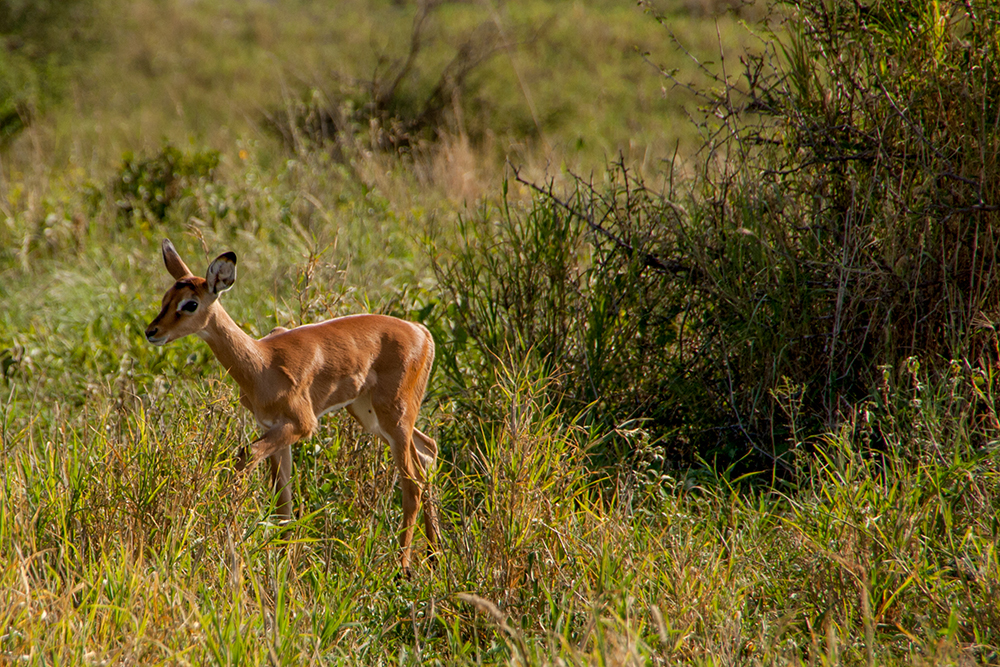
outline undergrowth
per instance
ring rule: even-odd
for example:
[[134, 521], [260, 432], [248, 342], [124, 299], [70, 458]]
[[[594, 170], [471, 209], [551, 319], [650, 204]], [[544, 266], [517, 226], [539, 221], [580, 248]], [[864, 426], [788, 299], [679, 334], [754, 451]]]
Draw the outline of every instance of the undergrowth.
[[40, 399], [8, 394], [3, 413], [4, 457], [0, 541], [10, 560], [2, 572], [4, 634], [0, 648], [8, 659], [48, 662], [171, 661], [256, 664], [273, 662], [427, 663], [630, 664], [712, 663], [797, 664], [808, 656], [830, 664], [997, 659], [999, 557], [995, 508], [1000, 474], [988, 452], [943, 442], [919, 420], [956, 408], [953, 392], [909, 385], [896, 390], [922, 392], [924, 409], [894, 428], [922, 430], [926, 449], [899, 455], [866, 446], [864, 434], [888, 427], [859, 412], [842, 430], [812, 443], [818, 456], [796, 489], [783, 492], [721, 471], [653, 483], [625, 475], [601, 480], [586, 463], [593, 436], [549, 401], [545, 374], [504, 362], [493, 382], [503, 418], [486, 423], [476, 440], [449, 450], [434, 480], [445, 536], [441, 563], [418, 565], [413, 582], [400, 579], [393, 534], [398, 520], [391, 463], [383, 447], [340, 421], [297, 447], [295, 484], [300, 516], [285, 539], [268, 518], [271, 500], [261, 487], [242, 497], [232, 484], [230, 454], [250, 433], [229, 384], [179, 381], [160, 397], [134, 395], [138, 385], [96, 397], [77, 413], [48, 415]]

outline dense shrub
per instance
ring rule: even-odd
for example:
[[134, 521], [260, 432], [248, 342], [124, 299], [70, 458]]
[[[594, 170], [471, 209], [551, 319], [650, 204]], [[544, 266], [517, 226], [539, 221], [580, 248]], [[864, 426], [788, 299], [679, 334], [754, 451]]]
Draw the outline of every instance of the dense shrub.
[[[788, 37], [771, 34], [763, 52], [743, 57], [741, 77], [719, 74], [714, 92], [697, 91], [708, 105], [702, 166], [693, 180], [667, 193], [652, 194], [620, 165], [603, 184], [578, 182], [575, 192], [565, 197], [541, 187], [530, 209], [493, 211], [470, 223], [457, 259], [439, 272], [453, 296], [459, 343], [468, 335], [485, 365], [514, 345], [564, 374], [563, 396], [608, 424], [620, 426], [636, 418], [678, 453], [738, 457], [749, 450], [786, 468], [785, 451], [804, 434], [833, 429], [862, 404], [874, 414], [873, 443], [884, 442], [898, 424], [878, 421], [898, 398], [879, 391], [888, 378], [902, 377], [918, 362], [932, 384], [959, 376], [981, 380], [963, 384], [970, 410], [993, 408], [974, 388], [993, 384], [984, 371], [996, 360], [995, 308], [1000, 226], [1000, 69], [999, 8], [991, 3], [880, 3], [870, 8], [846, 1], [795, 0], [781, 5]], [[972, 422], [992, 428], [989, 418]]]
[[[526, 210], [506, 204], [498, 210], [484, 209], [462, 221], [460, 247], [452, 260], [436, 267], [451, 304], [448, 314], [454, 336], [441, 364], [460, 393], [479, 405], [493, 405], [481, 395], [490, 388], [497, 364], [510, 359], [531, 359], [543, 372], [560, 380], [553, 388], [573, 414], [583, 412], [613, 434], [604, 453], [618, 460], [623, 441], [634, 454], [636, 442], [646, 436], [637, 427], [653, 428], [659, 437], [667, 437], [686, 454], [691, 431], [703, 428], [706, 421], [697, 417], [709, 409], [699, 376], [705, 359], [700, 353], [700, 338], [690, 333], [705, 329], [705, 306], [689, 278], [687, 268], [673, 258], [678, 238], [672, 226], [664, 223], [664, 215], [676, 215], [666, 201], [648, 190], [620, 163], [609, 169], [607, 182], [599, 189], [579, 181], [572, 195], [562, 200], [550, 189], [542, 190]], [[449, 353], [461, 356], [461, 362], [449, 363]]]
[[978, 359], [983, 350], [976, 325], [995, 302], [997, 227], [1000, 67], [997, 37], [997, 7], [988, 3], [885, 3], [868, 10], [852, 3], [809, 2], [790, 2], [793, 36], [771, 53], [747, 60], [744, 81], [728, 90], [717, 113], [723, 116], [722, 140], [710, 148], [727, 151], [726, 166], [702, 180], [708, 215], [704, 244], [724, 248], [726, 256], [747, 262], [751, 272], [717, 272], [711, 283], [725, 304], [743, 304], [731, 313], [738, 337], [771, 342], [765, 349], [777, 362], [771, 375], [787, 374], [806, 384], [818, 408], [832, 419], [842, 408], [841, 400], [868, 392], [876, 367], [919, 355], [936, 365], [956, 357]]
[[198, 151], [188, 154], [166, 142], [157, 155], [149, 157], [140, 157], [126, 151], [118, 172], [112, 181], [111, 186], [119, 217], [124, 220], [145, 219], [154, 222], [163, 222], [166, 218], [170, 207], [185, 196], [190, 196], [193, 187], [212, 182], [220, 160], [220, 152], [212, 150]]
[[699, 184], [705, 221], [689, 226], [690, 246], [710, 249], [715, 256], [701, 268], [718, 307], [715, 318], [730, 344], [720, 358], [731, 370], [734, 412], [768, 438], [772, 396], [788, 378], [797, 393], [798, 410], [817, 425], [829, 428], [874, 389], [886, 367], [901, 369], [908, 358], [920, 357], [933, 378], [948, 376], [952, 359], [961, 359], [966, 369], [988, 365], [996, 341], [988, 321], [996, 300], [998, 181], [1000, 61], [997, 38], [998, 7], [989, 3], [884, 3], [868, 9], [854, 3], [805, 0], [786, 3], [792, 35], [761, 55], [744, 59], [744, 78], [716, 99], [715, 114], [724, 119], [707, 145], [714, 157]]

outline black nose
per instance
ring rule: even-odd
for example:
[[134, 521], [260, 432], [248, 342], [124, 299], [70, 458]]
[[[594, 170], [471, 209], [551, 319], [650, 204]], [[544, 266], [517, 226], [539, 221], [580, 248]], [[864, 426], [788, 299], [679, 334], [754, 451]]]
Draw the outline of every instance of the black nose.
[[155, 337], [157, 333], [157, 329], [155, 328], [150, 328], [146, 330], [145, 334], [146, 338], [150, 341]]

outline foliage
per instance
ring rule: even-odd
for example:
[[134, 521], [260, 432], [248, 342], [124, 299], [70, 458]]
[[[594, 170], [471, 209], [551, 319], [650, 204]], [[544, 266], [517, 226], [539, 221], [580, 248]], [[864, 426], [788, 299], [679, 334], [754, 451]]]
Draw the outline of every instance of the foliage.
[[[187, 155], [171, 144], [165, 143], [157, 155], [146, 158], [138, 158], [129, 151], [122, 158], [122, 163], [111, 185], [119, 216], [127, 220], [132, 218], [145, 219], [154, 223], [164, 221], [171, 206], [176, 202], [191, 195], [193, 186], [209, 184], [214, 180], [215, 171], [219, 164], [220, 156], [217, 151], [203, 151]], [[218, 217], [224, 217], [226, 212], [223, 203]]]
[[[884, 367], [900, 368], [909, 357], [918, 357], [933, 377], [948, 377], [956, 358], [973, 374], [996, 363], [996, 299], [1000, 115], [993, 111], [1000, 88], [996, 6], [953, 3], [927, 13], [922, 2], [867, 12], [855, 4], [803, 1], [786, 4], [788, 33], [759, 55], [747, 54], [741, 79], [718, 78], [718, 93], [700, 92], [713, 111], [705, 122], [704, 168], [689, 188], [670, 179], [667, 191], [655, 195], [621, 163], [599, 184], [577, 180], [574, 192], [563, 198], [551, 185], [534, 187], [537, 198], [528, 210], [485, 211], [466, 231], [452, 261], [440, 264], [439, 279], [451, 293], [457, 345], [474, 342], [473, 359], [488, 367], [510, 347], [536, 355], [548, 368], [565, 375], [562, 393], [577, 411], [589, 406], [605, 428], [640, 419], [670, 455], [716, 457], [732, 463], [751, 451], [751, 461], [793, 473], [792, 450], [802, 434], [834, 430], [858, 404], [876, 394]], [[990, 410], [990, 405], [971, 392], [965, 397], [976, 410]], [[992, 440], [992, 421], [984, 420], [976, 441]]]
[[988, 3], [890, 3], [866, 12], [852, 3], [793, 2], [786, 5], [794, 30], [771, 53], [747, 58], [744, 78], [715, 101], [722, 121], [709, 148], [724, 161], [709, 160], [703, 187], [707, 218], [691, 231], [693, 243], [713, 249], [717, 256], [703, 269], [720, 306], [718, 320], [730, 340], [743, 342], [725, 356], [734, 378], [735, 410], [749, 423], [761, 423], [768, 409], [764, 394], [787, 376], [804, 390], [805, 411], [826, 426], [836, 424], [852, 404], [872, 391], [882, 365], [896, 365], [915, 354], [946, 375], [951, 359], [969, 359], [973, 365], [990, 366], [993, 338], [985, 328], [996, 306], [998, 204], [997, 178], [1000, 125], [993, 110], [1000, 87], [1000, 55], [996, 40], [996, 7]]
[[461, 356], [461, 362], [444, 365], [457, 392], [468, 404], [491, 405], [484, 393], [490, 388], [479, 381], [507, 357], [530, 358], [559, 381], [551, 389], [572, 413], [584, 413], [609, 434], [595, 464], [612, 464], [642, 456], [646, 431], [672, 442], [672, 458], [689, 458], [694, 451], [683, 444], [714, 418], [695, 378], [707, 371], [698, 336], [705, 323], [705, 303], [692, 288], [683, 266], [671, 258], [677, 237], [664, 219], [677, 213], [620, 162], [610, 168], [601, 186], [580, 182], [567, 200], [560, 199], [551, 188], [539, 189], [528, 208], [505, 203], [497, 210], [486, 208], [462, 220], [458, 245], [452, 257], [435, 265], [450, 306], [447, 312], [453, 346], [446, 354]]
[[896, 366], [913, 354], [946, 375], [951, 359], [967, 358], [973, 365], [989, 365], [993, 341], [981, 331], [996, 306], [998, 194], [994, 187], [1000, 126], [990, 109], [1000, 88], [1000, 51], [996, 49], [995, 5], [942, 4], [896, 3], [869, 12], [849, 3], [794, 2], [787, 5], [794, 29], [773, 53], [747, 59], [744, 79], [715, 101], [722, 121], [709, 148], [725, 161], [709, 159], [704, 188], [707, 218], [691, 231], [693, 242], [716, 251], [704, 272], [720, 306], [718, 321], [734, 344], [724, 360], [732, 370], [736, 412], [748, 423], [762, 424], [769, 409], [766, 394], [786, 377], [803, 389], [804, 411], [820, 424], [835, 425], [856, 401], [873, 391], [882, 365]]
[[62, 92], [68, 62], [86, 40], [86, 29], [93, 4], [93, 0], [1, 0], [0, 5], [0, 145], [5, 144], [25, 127], [37, 110], [46, 107]]

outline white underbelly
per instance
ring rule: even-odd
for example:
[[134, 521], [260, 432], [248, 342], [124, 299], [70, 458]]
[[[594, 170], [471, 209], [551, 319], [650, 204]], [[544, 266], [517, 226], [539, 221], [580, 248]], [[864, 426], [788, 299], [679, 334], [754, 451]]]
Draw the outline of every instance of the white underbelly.
[[378, 435], [382, 435], [382, 431], [379, 424], [378, 418], [373, 409], [370, 394], [364, 392], [354, 400], [351, 405], [351, 410], [360, 422], [365, 431]]
[[318, 419], [325, 415], [329, 413], [338, 411], [353, 403], [350, 401], [347, 402], [341, 403], [333, 405], [323, 410], [323, 411], [316, 415]]
[[389, 440], [387, 435], [380, 425], [378, 418], [372, 406], [370, 395], [366, 392], [361, 394], [352, 401], [336, 404], [327, 408], [317, 415], [317, 419], [328, 413], [334, 412], [350, 406], [350, 411], [357, 419], [365, 432], [372, 433], [388, 442]]

